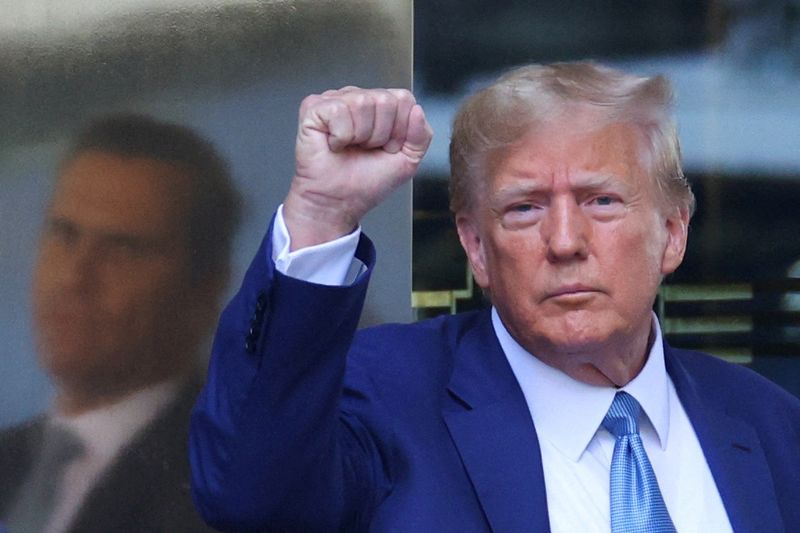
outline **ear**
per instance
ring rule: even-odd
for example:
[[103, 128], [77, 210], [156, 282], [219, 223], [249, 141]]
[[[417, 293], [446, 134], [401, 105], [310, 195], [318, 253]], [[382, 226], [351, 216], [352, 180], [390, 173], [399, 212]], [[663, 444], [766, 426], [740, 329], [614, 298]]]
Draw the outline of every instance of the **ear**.
[[667, 240], [662, 260], [661, 269], [662, 275], [668, 275], [675, 271], [682, 262], [685, 252], [688, 238], [689, 214], [687, 208], [674, 208], [665, 220], [667, 235]]
[[458, 213], [456, 216], [456, 224], [460, 242], [467, 256], [473, 275], [477, 284], [483, 289], [487, 289], [489, 284], [488, 272], [483, 241], [480, 233], [478, 224], [473, 214]]

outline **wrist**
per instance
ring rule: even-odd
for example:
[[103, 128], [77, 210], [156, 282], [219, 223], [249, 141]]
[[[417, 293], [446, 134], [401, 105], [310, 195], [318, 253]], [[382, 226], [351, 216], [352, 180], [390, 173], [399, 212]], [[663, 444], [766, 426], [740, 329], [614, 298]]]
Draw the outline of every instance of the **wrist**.
[[285, 225], [290, 237], [290, 251], [294, 251], [311, 246], [317, 245], [332, 241], [351, 233], [357, 228], [359, 221], [356, 217], [351, 216], [339, 205], [335, 202], [319, 201], [324, 199], [309, 199], [291, 190], [284, 201], [283, 210], [283, 216]]

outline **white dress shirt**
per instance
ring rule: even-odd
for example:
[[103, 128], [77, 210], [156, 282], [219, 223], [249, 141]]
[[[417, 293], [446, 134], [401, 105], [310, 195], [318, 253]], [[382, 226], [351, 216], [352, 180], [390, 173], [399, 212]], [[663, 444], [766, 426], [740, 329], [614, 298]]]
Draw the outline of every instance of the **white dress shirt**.
[[[576, 381], [562, 372], [543, 363], [527, 352], [512, 338], [493, 309], [492, 319], [495, 332], [524, 394], [539, 440], [546, 487], [550, 525], [553, 533], [608, 533], [610, 529], [610, 466], [615, 438], [600, 425], [618, 389], [607, 387], [596, 387]], [[641, 436], [674, 524], [679, 533], [727, 533], [732, 531], [726, 512], [696, 435], [678, 398], [673, 384], [666, 372], [660, 326], [654, 316], [655, 340], [647, 361], [639, 375], [622, 389], [638, 400], [645, 415], [640, 422]], [[352, 282], [363, 264], [354, 257], [360, 229], [341, 239], [289, 253], [289, 235], [283, 220], [281, 205], [276, 216], [273, 234], [273, 257], [278, 271], [291, 277], [325, 285], [344, 285]]]
[[638, 400], [644, 415], [640, 420], [641, 437], [675, 527], [679, 533], [720, 533], [732, 531], [726, 512], [696, 435], [666, 371], [659, 321], [653, 316], [655, 339], [644, 368], [634, 379], [621, 389], [585, 384], [544, 363], [524, 350], [511, 336], [493, 308], [492, 319], [495, 332], [524, 394], [539, 438], [551, 528], [553, 532], [608, 532], [610, 528], [610, 467], [615, 439], [601, 424], [617, 391], [624, 390]]
[[78, 437], [83, 445], [83, 453], [66, 467], [58, 493], [56, 507], [43, 533], [61, 533], [67, 530], [90, 491], [125, 445], [159, 413], [161, 409], [173, 400], [178, 392], [179, 383], [172, 381], [154, 385], [136, 392], [111, 405], [101, 407], [79, 415], [70, 417], [59, 414], [52, 414], [48, 423], [65, 427]]
[[285, 275], [308, 282], [331, 286], [350, 285], [366, 267], [361, 261], [354, 257], [361, 233], [360, 227], [351, 233], [336, 240], [290, 252], [290, 237], [282, 213], [283, 205], [279, 205], [275, 219], [272, 240], [272, 258], [278, 271]]

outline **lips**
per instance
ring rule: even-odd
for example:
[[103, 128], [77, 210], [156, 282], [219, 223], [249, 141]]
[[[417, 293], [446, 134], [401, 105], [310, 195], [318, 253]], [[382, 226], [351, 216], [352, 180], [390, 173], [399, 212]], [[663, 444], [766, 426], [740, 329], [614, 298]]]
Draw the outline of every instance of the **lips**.
[[598, 289], [591, 286], [580, 284], [569, 284], [560, 286], [555, 289], [547, 292], [545, 299], [572, 299], [579, 298], [583, 296], [590, 296], [602, 292]]

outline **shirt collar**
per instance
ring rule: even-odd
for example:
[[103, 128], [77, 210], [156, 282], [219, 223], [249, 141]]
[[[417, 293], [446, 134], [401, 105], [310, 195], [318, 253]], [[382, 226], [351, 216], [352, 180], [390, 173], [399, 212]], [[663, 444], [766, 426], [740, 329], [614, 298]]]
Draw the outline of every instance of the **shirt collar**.
[[67, 428], [79, 437], [87, 452], [100, 458], [107, 460], [114, 456], [137, 432], [155, 418], [159, 411], [177, 395], [179, 383], [175, 381], [167, 381], [147, 387], [131, 394], [116, 403], [100, 407], [76, 416], [67, 416], [60, 414], [52, 414], [51, 423]]
[[632, 381], [620, 389], [590, 385], [576, 380], [559, 370], [544, 363], [529, 353], [513, 339], [493, 307], [492, 320], [495, 333], [524, 394], [539, 438], [547, 440], [573, 461], [578, 461], [597, 431], [617, 391], [624, 390], [636, 398], [646, 415], [639, 424], [650, 424], [655, 431], [662, 448], [666, 448], [669, 426], [668, 376], [666, 372], [661, 331], [657, 318], [653, 315], [652, 323], [654, 340], [643, 369]]

